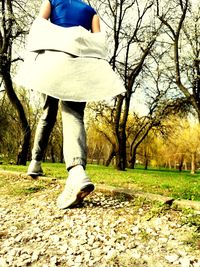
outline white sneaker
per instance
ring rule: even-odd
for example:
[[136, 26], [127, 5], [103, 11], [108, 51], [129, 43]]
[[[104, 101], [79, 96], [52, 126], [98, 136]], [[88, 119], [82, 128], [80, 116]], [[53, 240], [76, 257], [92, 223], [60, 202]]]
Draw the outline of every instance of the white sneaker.
[[74, 206], [82, 202], [85, 197], [94, 190], [94, 185], [86, 175], [85, 177], [80, 180], [79, 182], [75, 183], [75, 179], [77, 182], [77, 179], [68, 178], [66, 183], [64, 191], [60, 194], [57, 200], [57, 204], [58, 208], [63, 209], [65, 209], [69, 207]]
[[43, 175], [43, 171], [41, 165], [41, 161], [31, 160], [30, 164], [28, 168], [27, 175], [29, 175], [33, 177], [39, 176]]

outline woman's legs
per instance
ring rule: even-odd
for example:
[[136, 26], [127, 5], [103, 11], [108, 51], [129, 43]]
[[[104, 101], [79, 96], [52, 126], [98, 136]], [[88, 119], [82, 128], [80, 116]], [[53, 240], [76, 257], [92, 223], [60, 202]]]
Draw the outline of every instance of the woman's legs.
[[86, 163], [87, 152], [86, 145], [86, 136], [83, 118], [84, 120], [84, 115], [85, 103], [81, 103], [73, 102], [62, 101], [61, 103], [62, 111], [63, 133], [63, 143], [64, 157], [67, 170], [69, 170], [74, 166], [78, 165], [82, 165], [85, 169]]
[[84, 197], [94, 190], [94, 186], [88, 177], [85, 172], [87, 152], [86, 145], [86, 135], [84, 125], [84, 115], [85, 103], [81, 103], [73, 102], [62, 101], [62, 110], [63, 132], [63, 139], [64, 143], [63, 145], [64, 153], [64, 157], [66, 165], [67, 170], [69, 171], [69, 175], [63, 193], [58, 197], [57, 204], [59, 208], [63, 209], [76, 204], [80, 203]]
[[51, 133], [55, 123], [58, 109], [58, 99], [53, 98], [49, 96], [43, 95], [44, 103], [43, 109], [43, 113], [38, 123], [35, 135], [33, 148], [32, 151], [32, 160], [29, 166], [28, 171], [28, 175], [36, 176], [42, 174], [41, 163], [44, 153], [48, 143], [49, 137]]
[[[86, 151], [86, 135], [84, 125], [84, 115], [85, 103], [79, 103], [63, 101], [61, 102], [62, 108], [63, 134], [64, 145], [63, 143], [64, 156], [66, 167], [69, 173], [63, 193], [58, 197], [57, 204], [59, 208], [63, 209], [81, 202], [88, 194], [94, 190], [94, 186], [88, 177], [85, 172], [87, 152]], [[32, 176], [37, 176], [42, 174], [41, 161], [48, 143], [48, 140], [56, 120], [58, 105], [58, 100], [51, 97], [46, 97], [43, 113], [39, 121], [36, 132], [32, 152], [32, 160], [27, 173]]]

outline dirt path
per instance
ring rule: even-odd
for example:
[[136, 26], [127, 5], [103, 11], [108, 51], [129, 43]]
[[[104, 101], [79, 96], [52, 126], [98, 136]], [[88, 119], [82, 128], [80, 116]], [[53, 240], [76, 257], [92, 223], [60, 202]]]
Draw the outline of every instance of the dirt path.
[[177, 209], [176, 206], [162, 205], [158, 202], [147, 200], [141, 196], [131, 198], [121, 192], [117, 194], [96, 191], [89, 196], [82, 205], [74, 209], [58, 210], [55, 204], [57, 195], [61, 192], [64, 182], [49, 178], [44, 178], [34, 181], [24, 175], [13, 173], [0, 173], [0, 266], [34, 266], [38, 267], [59, 266], [83, 266], [108, 267], [117, 266], [122, 267], [137, 266], [163, 267], [167, 266], [200, 267], [200, 225], [199, 212]]

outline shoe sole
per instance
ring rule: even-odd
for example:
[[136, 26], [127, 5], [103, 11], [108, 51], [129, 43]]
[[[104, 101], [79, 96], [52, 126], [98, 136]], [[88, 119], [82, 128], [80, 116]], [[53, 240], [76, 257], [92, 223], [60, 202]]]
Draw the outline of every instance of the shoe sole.
[[78, 191], [74, 197], [72, 197], [70, 201], [69, 200], [67, 204], [66, 202], [66, 205], [59, 206], [60, 210], [61, 209], [71, 208], [74, 207], [82, 202], [85, 197], [91, 193], [94, 189], [95, 188], [93, 184], [91, 183], [92, 184], [88, 184], [84, 186]]
[[76, 198], [76, 202], [75, 206], [76, 205], [82, 202], [85, 197], [91, 193], [94, 189], [94, 185], [93, 184], [89, 184], [85, 186], [81, 188], [81, 189], [77, 194]]
[[43, 173], [27, 173], [27, 175], [33, 177], [31, 178], [35, 178], [39, 176], [43, 176]]

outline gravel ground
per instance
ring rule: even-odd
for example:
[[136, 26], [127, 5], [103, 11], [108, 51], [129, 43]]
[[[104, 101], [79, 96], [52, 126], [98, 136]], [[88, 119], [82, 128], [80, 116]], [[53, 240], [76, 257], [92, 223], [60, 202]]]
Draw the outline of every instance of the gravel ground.
[[[199, 212], [185, 211], [140, 198], [129, 198], [124, 194], [112, 195], [96, 191], [86, 198], [83, 204], [77, 208], [62, 210], [58, 210], [55, 204], [57, 195], [61, 192], [63, 185], [62, 181], [51, 180], [41, 186], [41, 182], [8, 176], [5, 183], [0, 184], [0, 266], [32, 266], [41, 267], [55, 266], [110, 267], [118, 266], [123, 267], [134, 266], [166, 267], [164, 266], [200, 267], [200, 235]], [[21, 186], [23, 182], [25, 184], [22, 191]], [[2, 178], [0, 175], [0, 183]]]

